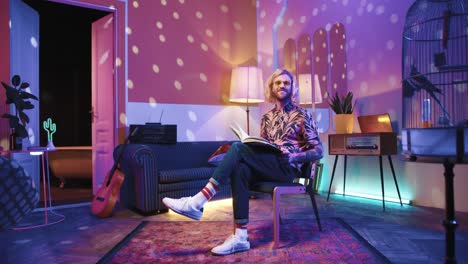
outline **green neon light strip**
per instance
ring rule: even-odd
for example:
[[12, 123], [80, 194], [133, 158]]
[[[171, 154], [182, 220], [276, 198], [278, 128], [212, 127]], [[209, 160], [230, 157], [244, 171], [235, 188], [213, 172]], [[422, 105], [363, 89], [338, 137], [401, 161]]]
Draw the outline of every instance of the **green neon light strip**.
[[[346, 192], [345, 195], [347, 196], [351, 196], [355, 197], [371, 199], [378, 200], [382, 201], [382, 196], [373, 195], [367, 194], [358, 193], [350, 192]], [[385, 201], [391, 202], [400, 203], [399, 198], [385, 197]], [[402, 203], [405, 204], [411, 204], [411, 200], [407, 199], [401, 199]], [[339, 191], [336, 191], [335, 194], [339, 194], [342, 195], [343, 193]]]

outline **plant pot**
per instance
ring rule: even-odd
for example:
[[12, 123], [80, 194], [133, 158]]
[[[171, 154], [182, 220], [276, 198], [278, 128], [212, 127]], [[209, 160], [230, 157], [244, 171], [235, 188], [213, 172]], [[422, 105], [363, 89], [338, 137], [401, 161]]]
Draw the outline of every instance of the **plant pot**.
[[354, 119], [354, 115], [352, 114], [336, 114], [334, 117], [335, 127], [336, 133], [339, 134], [348, 134], [353, 133]]

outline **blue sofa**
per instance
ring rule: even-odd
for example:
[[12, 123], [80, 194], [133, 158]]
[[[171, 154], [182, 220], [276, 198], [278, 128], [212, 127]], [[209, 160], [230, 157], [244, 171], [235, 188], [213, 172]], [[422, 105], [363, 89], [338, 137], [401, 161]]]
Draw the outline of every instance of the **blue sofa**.
[[[228, 143], [233, 143], [228, 141], [198, 141], [196, 142], [179, 142], [175, 144], [128, 144], [122, 153], [122, 157], [120, 163], [120, 170], [125, 174], [125, 179], [121, 188], [120, 197], [120, 203], [127, 208], [131, 209], [143, 215], [149, 215], [168, 211], [161, 200], [165, 197], [178, 198], [188, 196], [193, 196], [204, 187], [216, 168], [208, 162], [208, 158], [222, 145]], [[222, 186], [220, 191], [214, 198], [219, 199], [226, 198], [231, 196], [230, 185]], [[114, 151], [114, 160], [118, 157], [122, 145], [118, 145]]]

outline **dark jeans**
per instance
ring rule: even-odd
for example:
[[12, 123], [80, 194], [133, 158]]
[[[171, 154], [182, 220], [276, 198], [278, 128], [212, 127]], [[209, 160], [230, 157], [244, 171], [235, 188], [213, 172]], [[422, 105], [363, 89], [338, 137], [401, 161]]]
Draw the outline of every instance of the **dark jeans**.
[[249, 186], [257, 181], [292, 182], [295, 177], [299, 174], [298, 170], [290, 166], [287, 160], [283, 159], [281, 154], [277, 154], [260, 147], [251, 146], [238, 142], [234, 142], [231, 146], [220, 165], [216, 169], [210, 181], [218, 186], [226, 184], [230, 181], [233, 200], [233, 204], [234, 222], [240, 224], [244, 224], [248, 223], [249, 207]]

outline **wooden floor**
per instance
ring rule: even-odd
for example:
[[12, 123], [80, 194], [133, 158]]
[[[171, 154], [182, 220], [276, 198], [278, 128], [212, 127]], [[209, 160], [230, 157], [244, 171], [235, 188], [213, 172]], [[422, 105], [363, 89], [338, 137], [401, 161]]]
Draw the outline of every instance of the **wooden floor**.
[[[144, 217], [124, 208], [117, 207], [113, 216], [107, 219], [98, 219], [91, 214], [87, 202], [92, 201], [88, 196], [76, 202], [86, 202], [80, 206], [69, 208], [58, 206], [53, 211], [64, 216], [65, 220], [55, 225], [22, 231], [9, 230], [0, 232], [0, 247], [1, 263], [95, 263], [136, 227], [142, 221], [192, 221], [171, 212], [157, 215]], [[443, 263], [445, 254], [445, 232], [441, 224], [444, 214], [444, 210], [405, 205], [401, 207], [395, 203], [386, 203], [386, 211], [382, 211], [382, 202], [339, 195], [331, 195], [327, 203], [325, 192], [316, 195], [320, 214], [323, 221], [331, 217], [339, 217], [349, 224], [354, 230], [393, 263]], [[315, 222], [310, 200], [304, 195], [283, 196], [281, 214], [284, 219], [310, 219]], [[226, 236], [229, 235], [232, 218], [232, 209], [230, 199], [210, 202], [206, 206], [202, 221], [226, 221]], [[468, 263], [468, 213], [460, 213], [456, 214], [459, 224], [456, 233], [456, 251], [458, 263]], [[271, 197], [260, 195], [250, 201], [251, 221], [272, 219]], [[43, 212], [36, 212], [26, 222], [43, 221]], [[62, 191], [68, 191], [67, 197], [73, 196], [74, 188], [66, 188]], [[60, 192], [55, 192], [57, 203], [60, 204]]]

